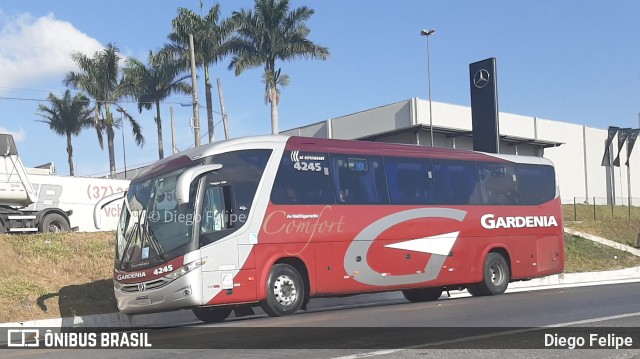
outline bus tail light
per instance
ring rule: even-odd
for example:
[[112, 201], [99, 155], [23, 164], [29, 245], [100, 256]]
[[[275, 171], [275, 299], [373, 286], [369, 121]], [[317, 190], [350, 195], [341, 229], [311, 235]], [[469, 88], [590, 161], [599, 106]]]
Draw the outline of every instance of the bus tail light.
[[168, 274], [169, 275], [167, 275], [163, 277], [169, 280], [173, 280], [176, 279], [201, 266], [206, 262], [206, 256], [205, 258], [201, 258], [184, 265], [177, 270]]

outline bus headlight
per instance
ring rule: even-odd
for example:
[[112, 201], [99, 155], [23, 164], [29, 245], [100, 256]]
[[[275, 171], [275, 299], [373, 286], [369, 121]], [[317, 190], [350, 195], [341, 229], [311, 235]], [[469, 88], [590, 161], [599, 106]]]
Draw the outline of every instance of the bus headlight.
[[206, 257], [196, 260], [184, 265], [178, 269], [164, 276], [165, 279], [172, 280], [176, 279], [203, 265], [206, 261]]

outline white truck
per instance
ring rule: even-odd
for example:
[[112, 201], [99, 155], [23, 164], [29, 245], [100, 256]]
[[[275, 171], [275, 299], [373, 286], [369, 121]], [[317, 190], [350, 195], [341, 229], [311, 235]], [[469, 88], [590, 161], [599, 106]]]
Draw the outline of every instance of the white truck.
[[80, 231], [115, 230], [121, 209], [121, 204], [112, 204], [102, 208], [102, 221], [100, 230], [94, 225], [93, 212], [95, 204], [104, 197], [127, 190], [130, 181], [124, 180], [83, 177], [73, 177], [55, 176], [51, 169], [25, 168], [20, 160], [13, 137], [9, 134], [0, 134], [0, 233], [43, 232], [41, 233], [76, 230]]

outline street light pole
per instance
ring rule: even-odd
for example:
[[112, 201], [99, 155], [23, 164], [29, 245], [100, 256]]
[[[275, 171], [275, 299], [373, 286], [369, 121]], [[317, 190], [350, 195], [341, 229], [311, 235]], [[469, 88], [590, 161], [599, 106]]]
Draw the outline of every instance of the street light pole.
[[429, 117], [430, 131], [431, 147], [434, 147], [433, 127], [432, 114], [431, 86], [430, 73], [430, 62], [429, 41], [429, 36], [435, 33], [435, 29], [428, 30], [424, 29], [419, 33], [423, 36], [426, 36], [427, 42], [427, 51], [428, 73], [428, 83]]
[[125, 141], [124, 134], [124, 126], [125, 120], [124, 122], [124, 117], [126, 113], [126, 110], [122, 108], [117, 108], [117, 111], [121, 113], [121, 133], [122, 137], [123, 153], [124, 173], [125, 180], [127, 178], [127, 174], [126, 155]]

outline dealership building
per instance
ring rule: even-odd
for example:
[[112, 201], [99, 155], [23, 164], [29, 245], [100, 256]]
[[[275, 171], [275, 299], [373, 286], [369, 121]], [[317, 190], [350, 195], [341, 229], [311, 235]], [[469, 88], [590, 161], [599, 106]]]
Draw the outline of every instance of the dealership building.
[[[543, 156], [553, 161], [563, 203], [586, 202], [604, 204], [609, 200], [619, 204], [627, 204], [630, 180], [632, 205], [640, 205], [640, 157], [637, 150], [632, 154], [630, 162], [630, 179], [625, 164], [627, 151], [623, 148], [620, 159], [621, 166], [611, 170], [601, 165], [608, 130], [570, 123], [499, 112], [499, 152], [505, 154]], [[352, 114], [325, 120], [285, 131], [280, 134], [322, 138], [368, 140], [470, 150], [473, 148], [471, 107], [437, 102], [431, 102], [417, 98], [390, 104]], [[613, 145], [611, 152], [614, 156], [618, 154], [617, 145]]]

